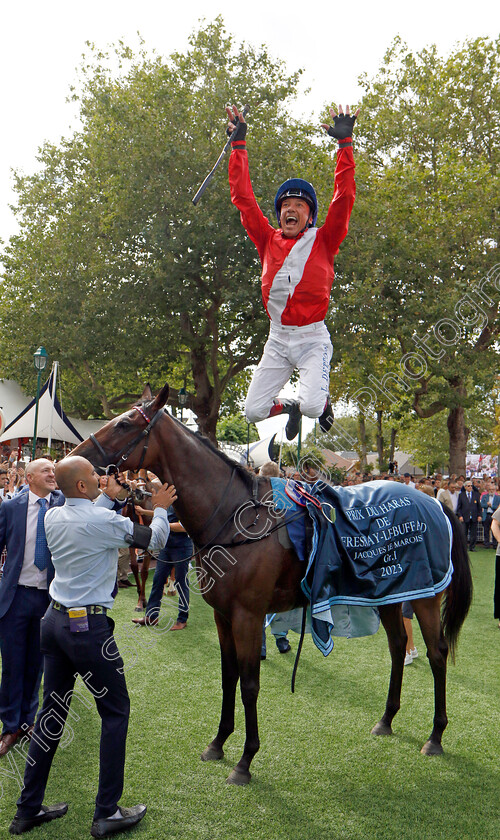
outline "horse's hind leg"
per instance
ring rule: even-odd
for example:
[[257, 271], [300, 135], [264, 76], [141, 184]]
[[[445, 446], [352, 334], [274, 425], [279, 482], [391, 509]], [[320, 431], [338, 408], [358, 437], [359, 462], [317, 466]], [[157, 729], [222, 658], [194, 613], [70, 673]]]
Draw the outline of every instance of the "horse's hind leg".
[[448, 644], [442, 631], [440, 613], [440, 605], [441, 595], [434, 597], [413, 602], [414, 610], [418, 620], [427, 650], [427, 654], [434, 678], [434, 693], [435, 705], [433, 729], [429, 738], [422, 748], [421, 752], [426, 755], [440, 755], [443, 751], [441, 743], [442, 735], [447, 725], [446, 704], [446, 673], [448, 650]]
[[221, 759], [224, 755], [223, 746], [230, 734], [234, 731], [235, 701], [236, 688], [239, 676], [236, 651], [230, 623], [214, 610], [214, 616], [218, 631], [221, 654], [222, 688], [222, 705], [221, 716], [217, 736], [204, 750], [201, 757], [204, 761]]
[[387, 635], [392, 662], [389, 688], [384, 715], [378, 723], [372, 728], [372, 735], [392, 735], [392, 721], [400, 707], [400, 702], [407, 637], [402, 618], [401, 604], [379, 606], [380, 617]]

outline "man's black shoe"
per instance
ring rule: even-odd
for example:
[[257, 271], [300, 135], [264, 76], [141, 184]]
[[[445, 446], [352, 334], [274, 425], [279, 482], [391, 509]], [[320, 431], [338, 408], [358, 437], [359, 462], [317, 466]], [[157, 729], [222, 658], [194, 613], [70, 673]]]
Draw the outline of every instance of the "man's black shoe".
[[287, 408], [289, 415], [285, 430], [287, 439], [292, 440], [298, 435], [300, 427], [301, 415], [299, 404], [297, 400], [290, 400]]
[[10, 834], [19, 835], [25, 833], [42, 824], [64, 816], [67, 812], [69, 806], [65, 803], [61, 803], [53, 806], [41, 806], [42, 813], [30, 818], [26, 818], [16, 815], [13, 820], [9, 828]]
[[319, 419], [320, 430], [324, 433], [328, 433], [333, 423], [334, 416], [330, 400], [328, 396], [324, 410], [322, 414]]
[[281, 654], [285, 654], [291, 650], [291, 647], [289, 642], [287, 638], [283, 638], [281, 639], [277, 639], [276, 642], [278, 649]]
[[93, 837], [103, 837], [129, 829], [141, 821], [145, 814], [147, 809], [146, 805], [141, 804], [129, 808], [117, 807], [122, 816], [118, 818], [105, 818], [94, 820], [90, 832]]

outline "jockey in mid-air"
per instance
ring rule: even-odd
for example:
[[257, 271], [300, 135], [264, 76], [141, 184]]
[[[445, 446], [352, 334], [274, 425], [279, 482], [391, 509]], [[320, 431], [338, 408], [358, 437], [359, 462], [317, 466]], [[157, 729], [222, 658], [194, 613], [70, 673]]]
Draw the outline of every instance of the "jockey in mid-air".
[[[248, 422], [254, 422], [283, 413], [289, 413], [285, 436], [291, 441], [299, 432], [301, 415], [319, 419], [320, 428], [326, 433], [332, 425], [333, 415], [329, 395], [329, 379], [332, 345], [324, 320], [327, 312], [334, 275], [334, 257], [347, 233], [349, 220], [355, 198], [354, 163], [352, 148], [352, 129], [359, 110], [351, 117], [348, 105], [344, 113], [341, 106], [338, 114], [330, 108], [333, 125], [322, 125], [328, 134], [338, 140], [334, 193], [324, 224], [316, 228], [318, 210], [316, 194], [311, 184], [299, 178], [288, 179], [279, 188], [274, 201], [279, 229], [275, 229], [262, 212], [255, 198], [250, 180], [245, 138], [247, 128], [243, 115], [234, 106], [226, 109], [229, 118], [228, 133], [235, 132], [229, 164], [229, 179], [232, 203], [239, 209], [242, 223], [257, 248], [262, 266], [262, 293], [264, 305], [271, 322], [269, 336], [261, 359], [252, 379], [245, 403], [245, 412]], [[299, 371], [300, 381], [298, 400], [280, 399], [279, 393], [296, 367]]]

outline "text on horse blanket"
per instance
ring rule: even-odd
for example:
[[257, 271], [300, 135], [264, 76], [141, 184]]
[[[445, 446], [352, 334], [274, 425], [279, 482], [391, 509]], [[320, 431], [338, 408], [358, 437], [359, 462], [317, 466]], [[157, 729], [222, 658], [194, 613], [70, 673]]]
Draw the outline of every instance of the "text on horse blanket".
[[[451, 558], [451, 526], [439, 502], [420, 491], [389, 481], [377, 481], [351, 487], [331, 487], [319, 482], [306, 489], [320, 504], [320, 508], [308, 500], [306, 506], [313, 525], [313, 540], [301, 586], [311, 603], [312, 635], [317, 646], [326, 656], [332, 649], [331, 631], [335, 632], [335, 605], [345, 605], [350, 610], [355, 607], [376, 607], [386, 604], [435, 596], [449, 585], [453, 569]], [[272, 479], [275, 507], [296, 512], [298, 506], [285, 495], [283, 479]], [[362, 635], [355, 631], [344, 635]], [[293, 530], [289, 536], [294, 543]], [[299, 547], [303, 553], [303, 541]]]

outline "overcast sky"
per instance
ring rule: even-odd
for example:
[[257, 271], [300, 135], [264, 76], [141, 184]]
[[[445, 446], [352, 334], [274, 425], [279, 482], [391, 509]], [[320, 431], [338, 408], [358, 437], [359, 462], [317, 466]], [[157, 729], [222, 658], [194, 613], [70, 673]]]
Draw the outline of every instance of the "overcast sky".
[[17, 229], [8, 205], [14, 201], [11, 168], [30, 173], [36, 166], [36, 150], [46, 140], [57, 143], [61, 136], [69, 133], [73, 117], [73, 107], [65, 102], [88, 39], [102, 48], [121, 39], [132, 46], [137, 45], [137, 31], [144, 38], [146, 46], [166, 56], [186, 48], [189, 35], [198, 28], [200, 19], [212, 20], [221, 13], [227, 29], [238, 40], [257, 46], [265, 42], [273, 55], [285, 61], [290, 70], [305, 67], [304, 89], [308, 85], [312, 91], [300, 100], [301, 112], [308, 116], [318, 115], [322, 106], [334, 97], [354, 105], [360, 96], [357, 80], [361, 73], [375, 74], [385, 51], [396, 35], [400, 35], [414, 51], [435, 42], [444, 55], [464, 39], [482, 36], [497, 38], [500, 30], [500, 6], [490, 0], [424, 0], [410, 5], [398, 0], [381, 0], [377, 2], [323, 2], [251, 0], [246, 3], [233, 0], [189, 0], [180, 4], [158, 0], [86, 0], [82, 2], [67, 0], [24, 1], [2, 0], [0, 64], [2, 119], [0, 138], [0, 239], [6, 240]]
[[499, 5], [487, 0], [467, 1], [429, 0], [405, 6], [401, 0], [382, 0], [378, 2], [338, 3], [254, 0], [244, 4], [229, 0], [191, 0], [178, 4], [157, 0], [95, 0], [71, 3], [67, 0], [23, 1], [3, 0], [1, 21], [0, 76], [2, 83], [2, 127], [0, 139], [0, 238], [5, 240], [16, 228], [8, 206], [13, 201], [11, 169], [34, 170], [37, 149], [46, 139], [55, 142], [69, 131], [73, 115], [72, 106], [65, 102], [88, 39], [101, 47], [121, 39], [136, 46], [138, 30], [148, 46], [166, 56], [175, 50], [185, 50], [190, 33], [199, 26], [200, 19], [212, 20], [221, 13], [229, 33], [254, 45], [267, 44], [273, 54], [285, 61], [290, 69], [306, 68], [305, 81], [312, 91], [300, 101], [301, 109], [307, 116], [318, 114], [320, 108], [335, 95], [354, 105], [360, 94], [357, 79], [361, 72], [375, 73], [388, 46], [398, 33], [414, 50], [435, 42], [444, 54], [458, 42], [481, 35], [497, 38], [500, 27]]

